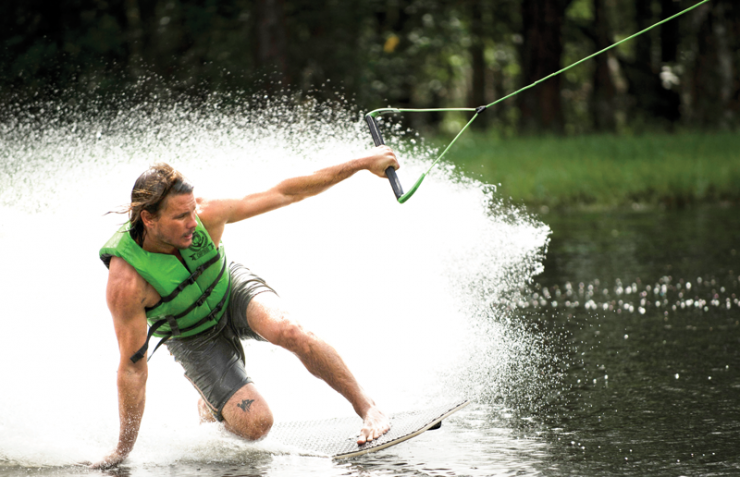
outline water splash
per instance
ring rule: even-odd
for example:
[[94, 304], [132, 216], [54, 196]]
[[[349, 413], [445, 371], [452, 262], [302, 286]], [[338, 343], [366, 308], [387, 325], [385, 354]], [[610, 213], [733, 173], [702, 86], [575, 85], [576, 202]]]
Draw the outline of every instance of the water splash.
[[[185, 173], [203, 196], [238, 196], [267, 188], [283, 178], [310, 171], [360, 155], [372, 145], [361, 116], [346, 105], [288, 98], [253, 97], [243, 103], [216, 96], [198, 104], [153, 98], [106, 108], [90, 102], [79, 107], [48, 103], [17, 108], [0, 123], [0, 249], [5, 251], [6, 272], [0, 278], [6, 299], [0, 354], [0, 381], [13, 385], [0, 399], [0, 462], [24, 466], [64, 465], [74, 461], [100, 457], [114, 445], [117, 434], [116, 391], [117, 346], [104, 296], [106, 274], [96, 252], [124, 218], [105, 213], [127, 202], [135, 177], [152, 163], [166, 161]], [[223, 238], [229, 258], [247, 264], [269, 281], [293, 307], [298, 318], [337, 348], [365, 388], [389, 411], [404, 410], [436, 400], [467, 396], [485, 403], [520, 384], [533, 392], [547, 376], [524, 378], [516, 370], [529, 363], [536, 366], [545, 351], [539, 338], [517, 324], [516, 304], [533, 275], [539, 273], [550, 230], [519, 209], [504, 204], [483, 184], [457, 177], [451, 165], [434, 171], [412, 202], [397, 205], [387, 182], [363, 172], [317, 197], [291, 207], [230, 226]], [[196, 395], [166, 351], [150, 361], [146, 416], [131, 464], [166, 465], [175, 462], [245, 462], [270, 443], [251, 446], [230, 436], [215, 425], [197, 426]], [[291, 355], [264, 343], [247, 343], [247, 367], [279, 419], [309, 419], [352, 414], [351, 406], [306, 372]], [[403, 166], [399, 174], [406, 183], [426, 169], [435, 152], [396, 129], [387, 141], [396, 149]]]

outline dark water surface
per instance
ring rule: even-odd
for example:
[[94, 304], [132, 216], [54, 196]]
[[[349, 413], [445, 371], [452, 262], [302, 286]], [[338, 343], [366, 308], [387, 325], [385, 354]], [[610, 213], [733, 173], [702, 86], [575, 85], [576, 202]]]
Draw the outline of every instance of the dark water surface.
[[[740, 241], [740, 221], [736, 208], [707, 207], [676, 211], [628, 211], [601, 213], [546, 214], [540, 217], [553, 231], [544, 271], [522, 298], [515, 316], [550, 344], [552, 366], [540, 369], [544, 390], [479, 400], [447, 421], [443, 428], [386, 451], [339, 463], [322, 458], [257, 452], [236, 463], [186, 463], [165, 467], [124, 467], [103, 474], [126, 476], [177, 475], [236, 476], [247, 475], [544, 475], [551, 476], [644, 475], [659, 476], [700, 475], [740, 475]], [[100, 475], [83, 469], [58, 468], [36, 469], [0, 466], [0, 475]]]
[[[552, 444], [550, 461], [542, 461], [541, 472], [550, 475], [740, 475], [740, 309], [738, 305], [740, 265], [740, 220], [736, 208], [701, 208], [693, 210], [545, 215], [542, 219], [554, 229], [543, 275], [537, 278], [538, 313], [567, 328], [572, 344], [567, 393], [556, 414], [547, 419], [549, 429], [542, 438]], [[541, 305], [545, 287], [551, 298]]]

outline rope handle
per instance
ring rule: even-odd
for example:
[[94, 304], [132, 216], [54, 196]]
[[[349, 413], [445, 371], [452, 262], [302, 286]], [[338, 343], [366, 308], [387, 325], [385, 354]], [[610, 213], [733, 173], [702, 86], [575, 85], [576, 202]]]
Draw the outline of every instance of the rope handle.
[[[394, 193], [398, 201], [404, 194], [402, 186], [394, 168], [390, 165], [385, 171], [385, 173], [388, 178]], [[365, 118], [368, 125], [376, 147], [385, 144], [374, 117], [369, 114], [365, 116]]]

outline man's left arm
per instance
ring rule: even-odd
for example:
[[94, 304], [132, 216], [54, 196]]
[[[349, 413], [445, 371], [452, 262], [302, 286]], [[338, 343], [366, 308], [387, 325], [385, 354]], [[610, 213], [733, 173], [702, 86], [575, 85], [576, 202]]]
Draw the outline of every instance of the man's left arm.
[[248, 195], [241, 199], [199, 200], [200, 216], [212, 236], [220, 234], [225, 224], [236, 222], [280, 208], [302, 200], [309, 197], [317, 195], [362, 170], [368, 170], [379, 177], [386, 178], [385, 171], [389, 166], [396, 169], [400, 167], [393, 151], [388, 146], [380, 146], [371, 150], [368, 155], [320, 170], [308, 175], [296, 177], [284, 180], [272, 188], [265, 191]]

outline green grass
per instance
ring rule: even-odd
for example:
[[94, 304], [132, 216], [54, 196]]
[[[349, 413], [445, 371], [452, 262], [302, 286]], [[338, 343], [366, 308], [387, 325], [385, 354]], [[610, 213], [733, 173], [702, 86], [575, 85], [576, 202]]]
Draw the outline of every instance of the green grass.
[[[740, 134], [726, 133], [684, 133], [631, 136], [598, 135], [575, 137], [525, 137], [498, 139], [480, 133], [466, 132], [445, 157], [465, 175], [492, 184], [500, 184], [499, 193], [530, 206], [546, 206], [556, 208], [588, 206], [597, 207], [616, 207], [635, 204], [678, 206], [694, 203], [740, 202]], [[438, 139], [434, 145], [444, 145], [444, 139]]]

